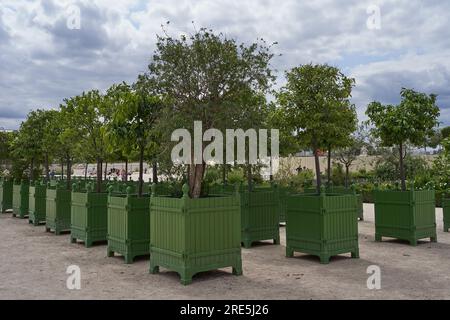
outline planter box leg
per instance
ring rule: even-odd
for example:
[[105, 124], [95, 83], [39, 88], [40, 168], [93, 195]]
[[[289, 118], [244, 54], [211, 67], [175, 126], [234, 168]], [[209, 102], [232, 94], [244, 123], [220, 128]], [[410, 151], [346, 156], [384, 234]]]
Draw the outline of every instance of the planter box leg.
[[72, 238], [71, 236], [70, 240], [70, 244], [71, 243], [73, 244], [77, 242], [77, 239], [76, 238]]
[[378, 242], [382, 242], [382, 236], [377, 234], [375, 236], [375, 241]]
[[243, 274], [242, 267], [243, 266], [235, 266], [237, 267], [233, 267], [232, 270], [233, 275], [240, 276]]
[[46, 226], [45, 231], [46, 232], [50, 232], [50, 228], [47, 228]]
[[192, 283], [192, 277], [193, 275], [186, 271], [180, 273], [181, 280], [180, 281], [182, 285], [188, 285]]
[[109, 250], [109, 247], [107, 250], [107, 257], [114, 257], [114, 251]]
[[90, 239], [86, 239], [85, 243], [85, 247], [88, 248], [92, 247], [93, 244], [91, 240]]
[[330, 258], [330, 256], [328, 255], [320, 255], [320, 263], [323, 264], [329, 264]]
[[280, 245], [280, 238], [275, 238], [277, 239], [273, 239], [274, 244], [276, 245]]
[[155, 274], [159, 273], [159, 266], [154, 266], [151, 264], [150, 263], [150, 268], [149, 273], [151, 274]]
[[356, 251], [351, 252], [351, 258], [355, 259], [359, 259], [360, 258], [359, 253], [359, 249], [354, 250]]
[[293, 257], [294, 255], [294, 250], [289, 247], [286, 247], [286, 257]]
[[433, 236], [435, 237], [430, 237], [430, 241], [434, 243], [437, 243], [437, 235]]
[[415, 247], [416, 245], [417, 247], [417, 239], [412, 239], [408, 242], [410, 242], [410, 245]]
[[244, 248], [248, 249], [251, 248], [252, 242], [253, 241], [248, 240], [244, 240], [243, 243]]
[[40, 225], [38, 221], [34, 221], [33, 224], [35, 226], [39, 226]]
[[55, 235], [61, 235], [61, 231], [59, 229], [55, 229]]
[[130, 255], [131, 254], [127, 254], [124, 256], [125, 262], [125, 264], [132, 264], [133, 262], [134, 256]]
[[446, 224], [444, 224], [444, 232], [447, 232], [448, 234], [450, 227], [450, 225]]

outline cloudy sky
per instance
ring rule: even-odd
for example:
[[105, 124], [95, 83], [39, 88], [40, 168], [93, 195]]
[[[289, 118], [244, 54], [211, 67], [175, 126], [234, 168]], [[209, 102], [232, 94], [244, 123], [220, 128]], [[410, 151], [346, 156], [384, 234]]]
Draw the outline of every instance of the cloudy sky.
[[[362, 121], [367, 103], [376, 100], [386, 103], [398, 103], [400, 88], [405, 87], [439, 95], [438, 103], [442, 110], [441, 121], [450, 126], [450, 1], [432, 0], [320, 0], [316, 1], [304, 0], [122, 0], [65, 1], [47, 0], [0, 0], [0, 128], [16, 129], [30, 110], [36, 108], [56, 108], [63, 99], [93, 88], [104, 90], [114, 83], [124, 81], [133, 82], [138, 74], [145, 71], [155, 46], [156, 34], [161, 34], [161, 24], [171, 21], [167, 31], [173, 35], [188, 34], [194, 31], [193, 20], [196, 27], [208, 27], [244, 42], [254, 42], [259, 36], [270, 42], [279, 42], [273, 52], [281, 55], [274, 58], [273, 66], [279, 73], [278, 86], [283, 84], [283, 71], [298, 65], [311, 62], [336, 65], [357, 81], [352, 97]], [[377, 20], [377, 7], [381, 15]]]

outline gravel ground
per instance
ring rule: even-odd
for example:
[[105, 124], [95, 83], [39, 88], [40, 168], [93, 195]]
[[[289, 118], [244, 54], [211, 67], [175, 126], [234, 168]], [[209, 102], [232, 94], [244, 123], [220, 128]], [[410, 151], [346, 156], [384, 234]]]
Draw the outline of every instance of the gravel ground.
[[[244, 275], [239, 277], [231, 275], [231, 268], [198, 274], [189, 286], [182, 286], [176, 273], [162, 269], [159, 275], [148, 274], [149, 258], [138, 259], [133, 265], [124, 265], [122, 257], [106, 258], [106, 245], [99, 245], [89, 249], [80, 244], [70, 244], [69, 235], [56, 236], [44, 232], [44, 227], [33, 227], [25, 221], [11, 218], [9, 213], [0, 216], [0, 299], [232, 299], [450, 299], [450, 234], [442, 232], [442, 210], [437, 208], [438, 243], [420, 242], [419, 247], [412, 247], [403, 242], [394, 240], [374, 243], [374, 221], [372, 205], [365, 205], [366, 222], [359, 222], [360, 259], [350, 259], [349, 254], [332, 258], [330, 265], [320, 265], [318, 258], [297, 253], [294, 258], [285, 258], [285, 228], [281, 227], [281, 247], [264, 242], [249, 249], [242, 249]], [[81, 290], [68, 290], [66, 286], [66, 267], [77, 264], [81, 269]], [[378, 265], [381, 269], [381, 290], [368, 290], [366, 283], [369, 276], [366, 271], [369, 265]]]

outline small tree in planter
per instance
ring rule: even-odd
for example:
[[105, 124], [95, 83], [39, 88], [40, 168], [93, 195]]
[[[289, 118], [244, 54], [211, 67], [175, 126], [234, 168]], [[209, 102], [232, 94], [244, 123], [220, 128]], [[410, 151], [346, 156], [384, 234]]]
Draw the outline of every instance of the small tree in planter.
[[[170, 135], [175, 129], [183, 128], [193, 133], [194, 121], [202, 121], [202, 130], [250, 127], [242, 123], [244, 117], [253, 105], [250, 101], [264, 96], [270, 86], [273, 77], [269, 65], [272, 55], [265, 45], [253, 44], [249, 46], [236, 44], [234, 40], [203, 28], [190, 37], [182, 36], [180, 40], [167, 37], [158, 37], [157, 48], [149, 67], [150, 77], [157, 85], [168, 101], [168, 106], [165, 111], [168, 121], [161, 120], [163, 136], [169, 141]], [[158, 272], [160, 266], [177, 271], [181, 276], [181, 283], [186, 284], [190, 283], [195, 273], [231, 266], [235, 274], [242, 274], [241, 249], [241, 223], [239, 198], [235, 195], [202, 198], [203, 180], [207, 164], [204, 158], [195, 160], [194, 144], [190, 150], [191, 160], [187, 170], [188, 183], [184, 186], [182, 199], [152, 195], [150, 207], [151, 223], [150, 260], [150, 273]], [[201, 147], [202, 156], [208, 144], [202, 143]], [[261, 123], [254, 123], [253, 126], [259, 127]], [[253, 108], [252, 113], [257, 112], [258, 108]]]
[[400, 161], [399, 167], [401, 184], [401, 191], [375, 191], [376, 240], [381, 241], [383, 236], [401, 239], [409, 241], [412, 245], [416, 245], [419, 239], [430, 237], [432, 241], [437, 241], [436, 234], [435, 209], [435, 195], [434, 190], [415, 191], [413, 185], [407, 192], [404, 163], [405, 153], [405, 145], [409, 143], [416, 146], [422, 146], [427, 137], [433, 134], [433, 130], [438, 123], [439, 109], [436, 105], [436, 96], [423, 94], [409, 89], [402, 89], [401, 94], [402, 100], [398, 106], [390, 105], [383, 105], [378, 102], [372, 102], [368, 107], [366, 113], [369, 118], [369, 122], [374, 125], [373, 134], [381, 140], [385, 147], [397, 147]]
[[107, 252], [108, 256], [113, 256], [115, 252], [122, 254], [125, 258], [125, 263], [132, 263], [134, 257], [149, 254], [150, 231], [149, 224], [149, 195], [144, 193], [143, 168], [146, 152], [150, 147], [154, 136], [155, 124], [159, 117], [164, 102], [154, 93], [151, 85], [145, 76], [139, 76], [137, 82], [131, 87], [125, 84], [115, 90], [112, 101], [115, 105], [107, 126], [110, 137], [119, 142], [119, 147], [124, 147], [123, 151], [132, 150], [138, 154], [139, 162], [139, 178], [137, 194], [135, 194], [133, 189], [130, 185], [126, 191], [126, 195], [114, 193], [111, 187], [109, 191], [108, 204], [108, 247]]
[[321, 189], [321, 175], [318, 151], [322, 148], [326, 148], [338, 137], [345, 139], [354, 131], [356, 123], [356, 113], [353, 105], [344, 100], [349, 99], [353, 80], [346, 77], [336, 68], [325, 65], [304, 65], [287, 72], [287, 84], [278, 96], [278, 100], [282, 110], [284, 119], [300, 145], [308, 146], [314, 151], [316, 168], [317, 185], [316, 194], [291, 195], [287, 200], [286, 253], [287, 257], [292, 257], [295, 251], [302, 252], [319, 256], [322, 263], [328, 263], [331, 256], [343, 253], [351, 252], [353, 258], [359, 258], [357, 216], [357, 200], [355, 195], [338, 195], [325, 193], [325, 188]]

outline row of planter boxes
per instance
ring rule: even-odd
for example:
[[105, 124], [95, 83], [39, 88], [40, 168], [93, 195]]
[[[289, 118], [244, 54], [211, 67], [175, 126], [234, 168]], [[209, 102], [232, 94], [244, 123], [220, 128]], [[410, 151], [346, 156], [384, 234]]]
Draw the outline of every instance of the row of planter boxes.
[[[171, 197], [169, 188], [152, 185], [151, 196], [136, 197], [132, 184], [119, 185], [113, 184], [108, 187], [108, 193], [94, 193], [95, 187], [92, 182], [83, 189], [79, 183], [74, 185], [72, 193], [56, 185], [55, 187], [33, 184], [29, 187], [30, 219], [34, 223], [42, 221], [41, 211], [45, 212], [46, 230], [54, 230], [56, 234], [71, 230], [71, 241], [82, 240], [88, 248], [95, 241], [108, 241], [107, 253], [109, 257], [117, 253], [123, 255], [126, 263], [131, 263], [136, 256], [151, 254], [150, 273], [157, 273], [162, 266], [179, 273], [183, 284], [189, 284], [196, 273], [231, 266], [234, 274], [242, 275], [241, 242], [247, 247], [255, 241], [272, 239], [279, 244], [278, 226], [281, 192], [276, 186], [269, 188], [256, 188], [250, 191], [242, 188], [215, 190], [217, 194], [198, 199], [189, 198], [187, 185], [183, 186], [181, 198]], [[283, 190], [287, 223], [286, 232], [286, 256], [291, 257], [296, 251], [319, 256], [321, 263], [328, 263], [331, 256], [349, 252], [354, 259], [359, 257], [357, 217], [360, 209], [360, 202], [354, 193], [341, 191], [327, 192], [323, 189], [320, 195], [310, 194], [292, 195], [291, 190]], [[405, 239], [415, 245], [418, 239], [429, 237], [435, 242], [436, 234], [434, 203], [434, 191], [412, 191], [407, 192], [381, 191], [375, 193], [376, 239], [380, 241], [382, 236]], [[25, 182], [17, 186], [15, 195], [23, 199], [23, 189], [29, 184]], [[448, 203], [444, 208], [444, 217], [448, 217]], [[45, 210], [41, 205], [45, 188]], [[122, 194], [125, 187], [126, 194]]]

